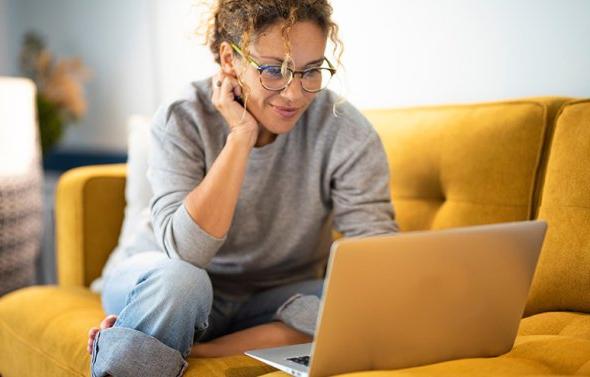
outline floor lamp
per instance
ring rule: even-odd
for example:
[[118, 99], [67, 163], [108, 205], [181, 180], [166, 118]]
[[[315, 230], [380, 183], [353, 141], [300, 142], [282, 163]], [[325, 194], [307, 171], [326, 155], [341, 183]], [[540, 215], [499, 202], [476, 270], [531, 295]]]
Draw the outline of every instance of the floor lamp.
[[36, 114], [36, 89], [32, 81], [22, 78], [0, 77], [0, 296], [18, 288], [33, 284], [35, 280], [35, 261], [39, 252], [42, 232], [42, 173]]

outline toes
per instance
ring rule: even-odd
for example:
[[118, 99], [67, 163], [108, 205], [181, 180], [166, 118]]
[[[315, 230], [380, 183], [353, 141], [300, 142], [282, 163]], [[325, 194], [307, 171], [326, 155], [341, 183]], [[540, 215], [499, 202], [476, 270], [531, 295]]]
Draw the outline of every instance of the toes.
[[93, 337], [94, 338], [89, 338], [87, 344], [87, 350], [89, 354], [92, 354], [92, 351], [95, 338]]
[[92, 327], [94, 328], [89, 329], [88, 336], [91, 337], [95, 336], [95, 335], [99, 330], [100, 329], [96, 327]]
[[92, 350], [94, 341], [99, 331], [108, 328], [113, 327], [115, 322], [116, 322], [117, 316], [113, 315], [108, 315], [110, 316], [105, 317], [101, 323], [99, 328], [95, 327], [89, 329], [88, 336], [87, 350], [89, 354], [92, 354]]
[[97, 334], [98, 334], [99, 330], [98, 328], [94, 328], [92, 329], [91, 329], [88, 335], [89, 336], [89, 340], [93, 340], [95, 339]]
[[111, 315], [106, 318], [107, 322], [111, 325], [108, 327], [112, 327], [116, 321], [117, 320], [117, 316], [115, 315]]
[[103, 320], [100, 325], [100, 329], [104, 329], [109, 328], [113, 326], [117, 318], [115, 315], [110, 315], [103, 319]]
[[99, 330], [98, 328], [91, 328], [89, 331], [88, 335], [87, 350], [89, 354], [93, 354], [92, 353], [93, 344], [97, 334], [98, 334]]

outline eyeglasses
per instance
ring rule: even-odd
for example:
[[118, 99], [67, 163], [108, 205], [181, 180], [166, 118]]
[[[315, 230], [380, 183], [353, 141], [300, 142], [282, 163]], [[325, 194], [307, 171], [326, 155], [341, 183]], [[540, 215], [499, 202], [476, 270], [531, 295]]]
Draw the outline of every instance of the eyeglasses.
[[[336, 72], [336, 70], [328, 59], [324, 58], [329, 67], [314, 67], [303, 70], [294, 70], [287, 67], [283, 72], [282, 65], [262, 65], [258, 63], [251, 57], [247, 57], [248, 62], [258, 70], [261, 84], [265, 89], [273, 91], [282, 91], [290, 84], [296, 74], [299, 74], [301, 78], [301, 84], [304, 91], [312, 93], [318, 92], [326, 88], [332, 77]], [[231, 47], [243, 57], [246, 58], [241, 49], [232, 42]]]

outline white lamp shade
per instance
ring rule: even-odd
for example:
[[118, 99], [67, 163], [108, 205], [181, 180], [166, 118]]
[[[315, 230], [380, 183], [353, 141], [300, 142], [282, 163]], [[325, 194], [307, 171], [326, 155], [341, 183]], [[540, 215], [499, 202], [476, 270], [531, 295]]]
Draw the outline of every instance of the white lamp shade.
[[18, 176], [27, 174], [32, 164], [37, 163], [39, 153], [37, 139], [36, 114], [36, 89], [34, 84], [30, 79], [20, 78], [0, 77], [0, 176]]

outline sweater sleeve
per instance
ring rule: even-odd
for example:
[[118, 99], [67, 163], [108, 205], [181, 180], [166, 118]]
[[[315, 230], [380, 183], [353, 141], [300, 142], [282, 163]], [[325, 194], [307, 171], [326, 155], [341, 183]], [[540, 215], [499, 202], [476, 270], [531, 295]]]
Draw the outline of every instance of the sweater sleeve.
[[200, 135], [193, 119], [187, 111], [182, 108], [182, 103], [175, 103], [160, 108], [154, 117], [151, 129], [150, 152], [148, 170], [148, 178], [153, 190], [153, 196], [150, 202], [151, 216], [157, 242], [170, 258], [178, 258], [202, 268], [207, 265], [225, 241], [227, 234], [222, 238], [217, 238], [205, 232], [190, 215], [184, 204], [185, 197], [201, 182], [205, 175], [205, 155]]
[[361, 138], [354, 138], [346, 136], [337, 137], [333, 150], [335, 151], [334, 166], [330, 181], [333, 206], [333, 224], [335, 229], [347, 237], [376, 235], [398, 232], [399, 228], [395, 220], [395, 212], [390, 197], [389, 176], [389, 169], [386, 155], [381, 141], [375, 130], [369, 125], [368, 132]]

